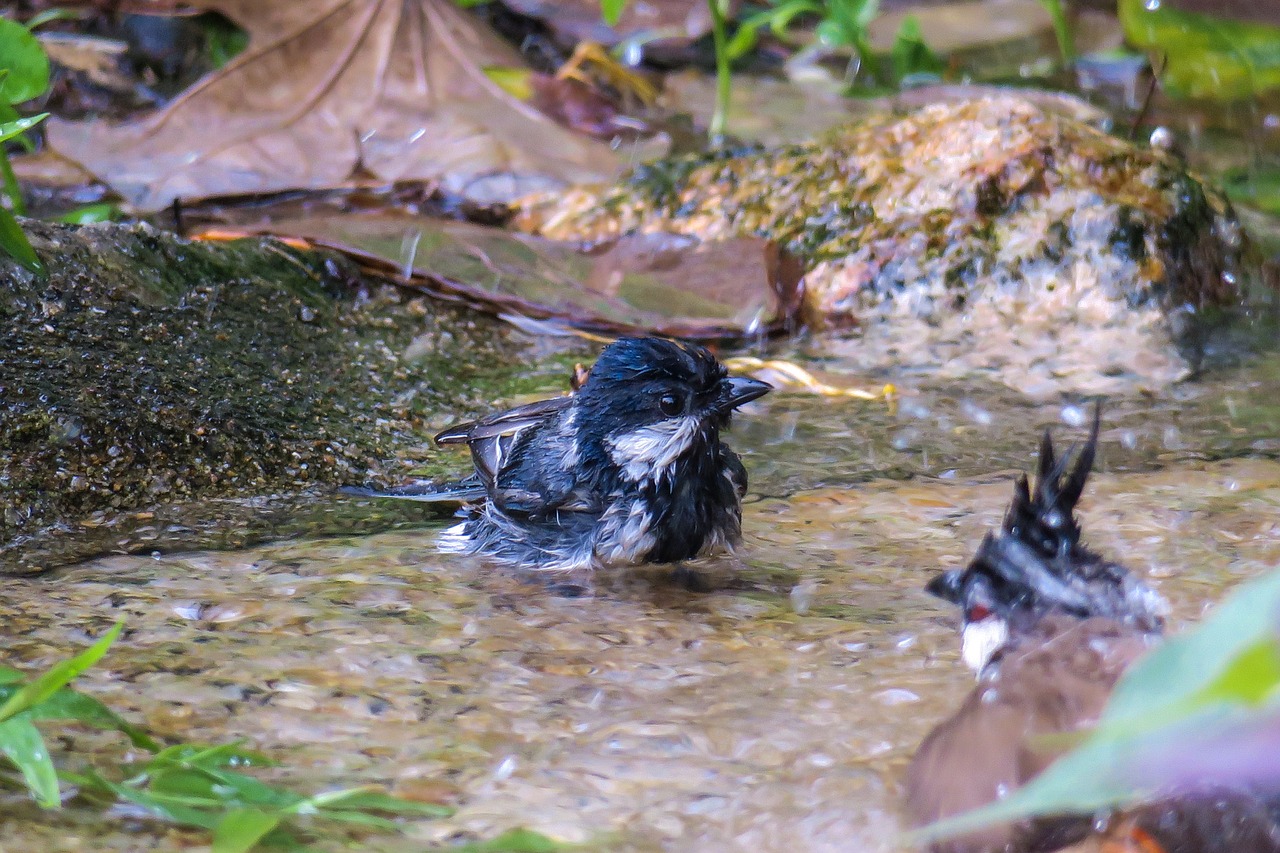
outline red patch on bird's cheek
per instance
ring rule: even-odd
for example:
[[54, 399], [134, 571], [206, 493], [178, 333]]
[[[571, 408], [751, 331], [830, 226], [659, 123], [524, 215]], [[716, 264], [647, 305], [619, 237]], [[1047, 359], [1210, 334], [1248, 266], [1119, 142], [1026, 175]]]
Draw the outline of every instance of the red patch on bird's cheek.
[[970, 607], [967, 615], [967, 619], [970, 623], [979, 622], [985, 619], [991, 615], [991, 610], [984, 605], [977, 604]]

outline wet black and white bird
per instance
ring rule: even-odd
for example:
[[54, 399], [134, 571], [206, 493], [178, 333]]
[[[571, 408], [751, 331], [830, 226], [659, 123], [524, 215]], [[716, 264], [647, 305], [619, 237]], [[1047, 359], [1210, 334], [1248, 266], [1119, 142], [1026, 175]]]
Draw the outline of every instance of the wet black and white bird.
[[408, 487], [381, 492], [358, 490], [360, 494], [429, 501], [462, 500], [471, 503], [468, 518], [441, 536], [441, 550], [483, 555], [524, 568], [571, 571], [616, 565], [677, 562], [733, 546], [740, 540], [741, 502], [748, 479], [740, 459], [719, 437], [734, 410], [772, 390], [766, 382], [728, 375], [726, 368], [705, 348], [656, 337], [619, 339], [604, 349], [581, 387], [570, 395], [545, 400], [446, 429], [435, 438], [440, 445], [464, 444], [470, 447], [476, 472], [465, 480], [444, 486]]

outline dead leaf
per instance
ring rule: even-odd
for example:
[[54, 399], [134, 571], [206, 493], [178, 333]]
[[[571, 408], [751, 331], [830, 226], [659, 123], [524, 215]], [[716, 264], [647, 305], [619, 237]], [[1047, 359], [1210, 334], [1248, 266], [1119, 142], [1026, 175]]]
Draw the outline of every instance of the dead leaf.
[[704, 242], [682, 234], [637, 234], [589, 247], [460, 222], [392, 214], [316, 216], [270, 222], [255, 231], [280, 236], [299, 237], [344, 252], [380, 272], [499, 314], [552, 321], [575, 328], [616, 333], [650, 332], [696, 339], [734, 338], [780, 330], [799, 305], [800, 264], [770, 241], [753, 237]]
[[659, 35], [658, 44], [674, 46], [686, 44], [707, 34], [711, 29], [711, 15], [705, 0], [632, 0], [626, 4], [616, 25], [611, 27], [603, 21], [599, 0], [503, 0], [504, 4], [523, 15], [543, 21], [562, 42], [572, 44], [588, 41], [610, 46], [630, 37], [640, 35]]
[[222, 13], [250, 32], [250, 48], [220, 71], [204, 79], [162, 111], [142, 121], [113, 126], [100, 122], [49, 121], [49, 141], [55, 150], [82, 163], [140, 210], [156, 210], [176, 199], [340, 186], [360, 170], [384, 180], [437, 179], [445, 190], [488, 203], [516, 196], [529, 188], [600, 179], [617, 171], [617, 160], [604, 145], [565, 130], [527, 104], [510, 96], [484, 74], [485, 65], [519, 65], [517, 52], [448, 0], [206, 0], [200, 6]]

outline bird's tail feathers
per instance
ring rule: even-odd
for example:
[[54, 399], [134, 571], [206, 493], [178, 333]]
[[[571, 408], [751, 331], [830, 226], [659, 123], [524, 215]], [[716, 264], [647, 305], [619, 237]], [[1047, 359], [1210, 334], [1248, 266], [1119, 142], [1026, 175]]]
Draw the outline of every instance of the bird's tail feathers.
[[484, 498], [486, 493], [482, 483], [477, 479], [440, 483], [432, 481], [422, 481], [384, 490], [350, 486], [344, 486], [339, 491], [344, 494], [363, 497], [388, 498], [426, 502], [468, 502]]

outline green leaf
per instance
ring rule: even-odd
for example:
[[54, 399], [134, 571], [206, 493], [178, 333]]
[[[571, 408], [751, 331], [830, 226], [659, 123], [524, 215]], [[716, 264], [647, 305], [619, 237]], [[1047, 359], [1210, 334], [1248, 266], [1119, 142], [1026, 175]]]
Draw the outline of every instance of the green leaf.
[[246, 853], [254, 848], [260, 840], [279, 825], [281, 816], [252, 809], [237, 809], [228, 812], [222, 817], [214, 831], [212, 846], [212, 853]]
[[24, 133], [48, 117], [50, 113], [43, 113], [33, 116], [20, 118], [0, 123], [0, 142], [8, 141]]
[[510, 830], [491, 840], [466, 844], [451, 848], [451, 853], [555, 853], [564, 848], [559, 844], [545, 835], [526, 829], [519, 828]]
[[62, 215], [57, 217], [55, 221], [67, 224], [81, 225], [113, 221], [121, 217], [120, 206], [107, 202], [82, 206]]
[[40, 806], [47, 809], [57, 808], [61, 805], [57, 775], [47, 748], [39, 731], [28, 718], [12, 716], [0, 724], [0, 750], [21, 772], [29, 790]]
[[739, 25], [737, 30], [727, 43], [725, 47], [726, 54], [731, 61], [739, 59], [749, 54], [756, 46], [758, 42], [758, 29], [767, 21], [767, 17], [759, 23], [753, 25], [751, 20], [744, 21]]
[[404, 816], [435, 817], [445, 817], [453, 814], [453, 809], [437, 804], [406, 800], [389, 795], [381, 791], [364, 788], [354, 788], [317, 795], [308, 799], [317, 809], [326, 810], [332, 808], [369, 810]]
[[1274, 638], [1265, 638], [1248, 647], [1233, 659], [1217, 678], [1192, 698], [1192, 703], [1196, 706], [1218, 702], [1229, 702], [1250, 705], [1258, 705], [1271, 696], [1280, 684], [1280, 648]]
[[130, 785], [114, 782], [90, 771], [84, 778], [95, 790], [113, 794], [119, 798], [135, 803], [161, 819], [180, 824], [214, 831], [220, 818], [221, 812], [213, 813], [192, 806], [184, 802], [153, 796]]
[[11, 20], [0, 18], [0, 68], [9, 72], [0, 83], [0, 100], [7, 104], [18, 104], [32, 99], [44, 93], [48, 89], [50, 69], [48, 57], [39, 42], [26, 27]]
[[307, 799], [297, 794], [269, 785], [251, 777], [231, 771], [181, 767], [151, 772], [151, 789], [155, 794], [189, 799], [207, 799], [211, 806], [224, 807], [228, 805], [257, 807], [275, 810], [294, 809]]
[[[132, 725], [117, 715], [96, 699], [67, 688], [63, 688], [28, 711], [29, 718], [33, 720], [72, 720], [102, 730], [114, 730], [125, 734], [135, 746], [153, 752], [160, 749], [160, 745], [141, 729]], [[5, 685], [0, 687], [0, 701], [6, 701], [19, 688]]]
[[1164, 715], [1179, 708], [1190, 710], [1197, 706], [1196, 697], [1209, 689], [1240, 655], [1259, 642], [1274, 637], [1276, 613], [1280, 613], [1280, 571], [1241, 586], [1213, 609], [1206, 620], [1195, 629], [1169, 639], [1131, 668], [1117, 686], [1104, 713], [1101, 724], [1107, 727], [1148, 725], [1154, 715]]
[[601, 11], [604, 22], [610, 26], [615, 26], [619, 22], [620, 17], [629, 0], [600, 0]]
[[531, 69], [489, 65], [482, 68], [482, 73], [507, 93], [518, 100], [527, 101], [531, 99], [533, 95], [532, 78], [534, 73]]
[[1041, 5], [1049, 12], [1054, 26], [1055, 36], [1063, 63], [1069, 64], [1075, 61], [1076, 55], [1073, 33], [1062, 0], [1040, 0]]
[[892, 47], [890, 56], [895, 78], [900, 81], [911, 75], [929, 74], [940, 75], [945, 68], [944, 63], [925, 44], [918, 20], [914, 15], [908, 15], [903, 20]]
[[1233, 202], [1248, 204], [1272, 214], [1280, 214], [1280, 169], [1264, 167], [1254, 169], [1235, 169], [1227, 171], [1222, 177], [1223, 187]]
[[401, 825], [393, 820], [388, 818], [359, 811], [338, 809], [333, 811], [327, 809], [318, 813], [319, 817], [329, 820], [367, 827], [387, 832], [395, 832], [401, 830]]
[[[95, 663], [103, 656], [122, 630], [124, 622], [118, 622], [92, 646], [74, 657], [57, 664], [48, 671], [13, 694], [0, 708], [0, 721], [4, 721], [46, 700]], [[0, 226], [0, 244], [9, 250], [5, 238], [4, 229]], [[27, 242], [26, 249], [38, 264], [38, 260]], [[16, 229], [16, 220], [4, 210]]]
[[790, 0], [779, 5], [772, 10], [764, 13], [768, 18], [771, 31], [780, 38], [785, 37], [789, 32], [791, 25], [795, 18], [803, 14], [822, 15], [825, 11], [822, 4], [813, 0]]
[[[851, 16], [856, 27], [864, 33], [866, 29], [875, 18], [879, 10], [879, 0], [852, 0], [853, 11]], [[833, 0], [833, 5], [838, 5], [841, 0]]]
[[216, 770], [216, 769], [255, 766], [273, 767], [279, 764], [262, 753], [245, 749], [242, 740], [230, 743], [212, 746], [188, 743], [174, 745], [161, 751], [152, 759], [150, 766], [157, 767], [165, 766], [182, 767]]
[[1161, 79], [1166, 91], [1177, 97], [1205, 98], [1229, 100], [1254, 96], [1280, 87], [1280, 28], [1258, 23], [1250, 23], [1179, 11], [1167, 3], [1151, 4], [1143, 0], [1119, 0], [1118, 12], [1127, 40], [1132, 46], [1166, 57]]
[[830, 47], [851, 46], [853, 41], [838, 21], [827, 19], [820, 22], [815, 30], [815, 35], [820, 42]]

